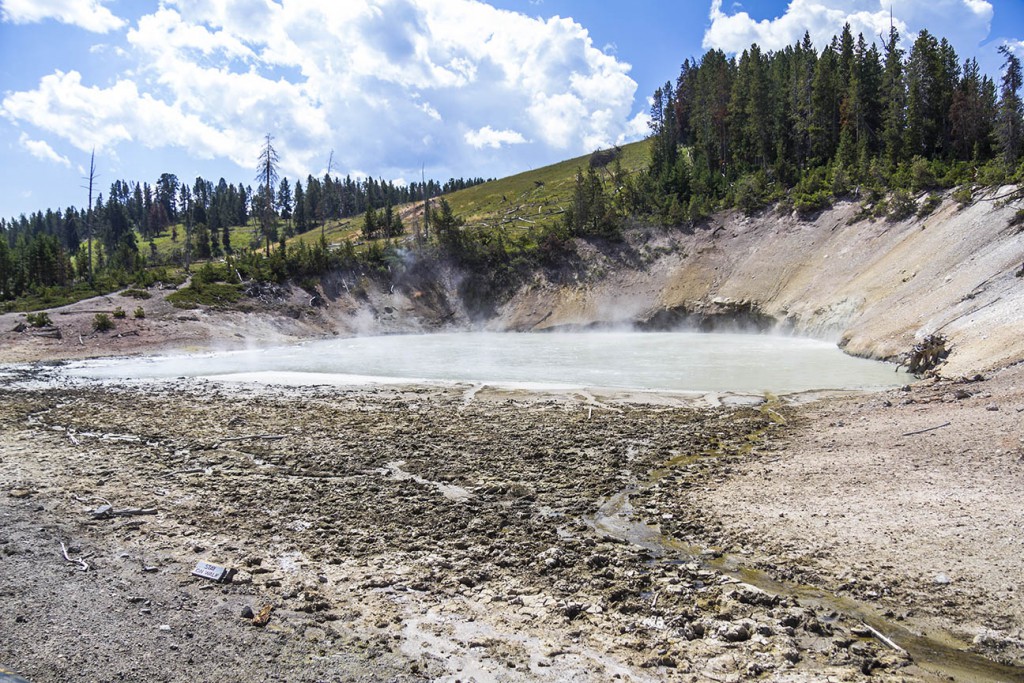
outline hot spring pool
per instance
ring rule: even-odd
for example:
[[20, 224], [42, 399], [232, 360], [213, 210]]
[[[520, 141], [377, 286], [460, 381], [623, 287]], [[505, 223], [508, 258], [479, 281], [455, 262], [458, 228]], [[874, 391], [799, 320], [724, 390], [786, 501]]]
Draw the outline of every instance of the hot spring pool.
[[149, 381], [185, 377], [306, 384], [412, 381], [447, 381], [530, 386], [579, 386], [662, 391], [785, 393], [810, 390], [884, 388], [905, 383], [908, 376], [888, 364], [847, 356], [831, 343], [811, 339], [771, 335], [673, 332], [659, 333], [613, 332], [577, 333], [455, 333], [346, 338], [315, 341], [297, 345], [195, 355], [102, 359], [71, 363], [63, 369], [67, 375], [81, 378]]

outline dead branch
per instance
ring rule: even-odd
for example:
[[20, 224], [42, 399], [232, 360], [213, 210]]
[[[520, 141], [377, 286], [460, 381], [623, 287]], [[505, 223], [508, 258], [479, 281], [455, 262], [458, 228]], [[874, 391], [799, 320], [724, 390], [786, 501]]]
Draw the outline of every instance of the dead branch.
[[247, 435], [243, 436], [226, 438], [217, 443], [213, 448], [218, 448], [227, 443], [253, 439], [273, 441], [286, 438], [289, 435], [279, 434], [256, 434], [254, 435]]
[[77, 495], [73, 494], [72, 497], [77, 501], [81, 503], [86, 504], [96, 501], [102, 502], [108, 506], [113, 507], [112, 503], [108, 500], [104, 498], [99, 496], [95, 496], [91, 498], [85, 499]]
[[901, 438], [902, 437], [912, 436], [922, 434], [940, 429], [951, 425], [951, 421], [937, 426], [919, 430], [913, 431], [907, 433], [901, 434]]
[[78, 565], [80, 570], [84, 572], [89, 570], [89, 565], [81, 558], [74, 559], [69, 556], [67, 548], [64, 542], [62, 540], [60, 544], [63, 556], [67, 562]]
[[108, 519], [116, 517], [150, 515], [157, 514], [157, 509], [153, 508], [127, 508], [116, 510], [110, 505], [106, 505], [98, 507], [90, 513], [93, 519]]
[[906, 651], [882, 633], [870, 625], [862, 621], [862, 625], [866, 628], [879, 640], [890, 648], [899, 652], [906, 653]]

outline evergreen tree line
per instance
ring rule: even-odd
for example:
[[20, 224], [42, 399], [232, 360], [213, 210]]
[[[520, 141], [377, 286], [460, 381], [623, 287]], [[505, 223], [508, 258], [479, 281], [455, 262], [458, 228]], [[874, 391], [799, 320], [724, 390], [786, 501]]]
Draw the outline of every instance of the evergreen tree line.
[[[230, 228], [247, 225], [264, 204], [264, 188], [229, 184], [222, 178], [215, 184], [198, 176], [191, 185], [180, 181], [174, 174], [163, 173], [154, 184], [114, 180], [106, 197], [101, 193], [94, 200], [92, 210], [73, 208], [39, 211], [7, 220], [0, 218], [0, 299], [12, 299], [38, 287], [65, 287], [89, 275], [110, 271], [133, 274], [148, 262], [139, 249], [139, 238], [148, 242], [170, 231], [173, 242], [185, 237], [179, 234], [180, 226], [192, 231], [192, 256], [202, 259], [231, 253]], [[372, 237], [399, 235], [404, 229], [393, 207], [398, 204], [444, 194], [486, 182], [483, 178], [452, 178], [442, 184], [433, 180], [405, 185], [370, 177], [362, 180], [325, 174], [322, 179], [308, 175], [305, 184], [282, 178], [271, 203], [276, 217], [283, 221], [283, 236], [289, 237], [335, 220], [366, 212], [373, 223]], [[90, 273], [86, 244], [90, 235], [94, 237], [92, 248], [93, 269]], [[155, 246], [151, 246], [150, 260], [156, 255]]]
[[732, 59], [719, 50], [710, 50], [698, 61], [685, 60], [676, 82], [668, 82], [654, 93], [651, 110], [652, 154], [649, 176], [634, 180], [629, 209], [635, 213], [658, 213], [672, 222], [700, 219], [721, 203], [752, 209], [788, 196], [799, 210], [823, 209], [832, 197], [859, 191], [879, 194], [891, 189], [918, 190], [975, 183], [991, 185], [1012, 179], [1024, 155], [1024, 109], [1021, 102], [1021, 62], [1007, 47], [1000, 48], [1006, 62], [999, 83], [981, 72], [975, 58], [961, 61], [950, 43], [921, 30], [907, 53], [900, 46], [900, 35], [894, 27], [882, 45], [853, 35], [848, 24], [822, 51], [815, 50], [807, 33], [799, 43], [776, 52], [765, 53], [755, 44]]

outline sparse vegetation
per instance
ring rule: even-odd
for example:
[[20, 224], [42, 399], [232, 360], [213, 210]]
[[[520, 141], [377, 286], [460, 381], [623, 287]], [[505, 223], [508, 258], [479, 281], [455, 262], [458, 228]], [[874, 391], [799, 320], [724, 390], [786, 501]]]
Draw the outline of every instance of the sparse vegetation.
[[135, 309], [134, 314], [134, 319], [144, 319], [146, 316], [144, 308], [140, 306]]
[[100, 333], [109, 331], [115, 328], [115, 323], [107, 313], [96, 313], [92, 323], [93, 330]]
[[114, 319], [125, 319], [127, 314], [122, 307], [118, 306], [114, 310], [112, 314]]
[[942, 195], [935, 193], [930, 193], [925, 199], [918, 208], [917, 213], [917, 218], [924, 218], [932, 214], [942, 203]]
[[39, 312], [35, 313], [30, 313], [26, 315], [26, 322], [32, 327], [37, 328], [46, 327], [52, 325], [49, 315], [45, 312]]

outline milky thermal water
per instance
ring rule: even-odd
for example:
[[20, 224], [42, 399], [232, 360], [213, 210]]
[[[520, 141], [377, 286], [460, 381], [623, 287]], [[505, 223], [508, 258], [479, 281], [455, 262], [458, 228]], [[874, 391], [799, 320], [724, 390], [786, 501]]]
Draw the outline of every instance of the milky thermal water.
[[93, 360], [70, 364], [64, 371], [71, 376], [99, 379], [160, 379], [187, 377], [307, 384], [424, 380], [541, 386], [565, 386], [677, 391], [790, 392], [819, 389], [859, 389], [887, 387], [905, 383], [906, 375], [895, 372], [892, 365], [846, 356], [834, 344], [806, 338], [745, 334], [594, 332], [529, 334], [503, 333], [456, 333], [347, 338], [316, 341], [292, 346], [198, 355]]

